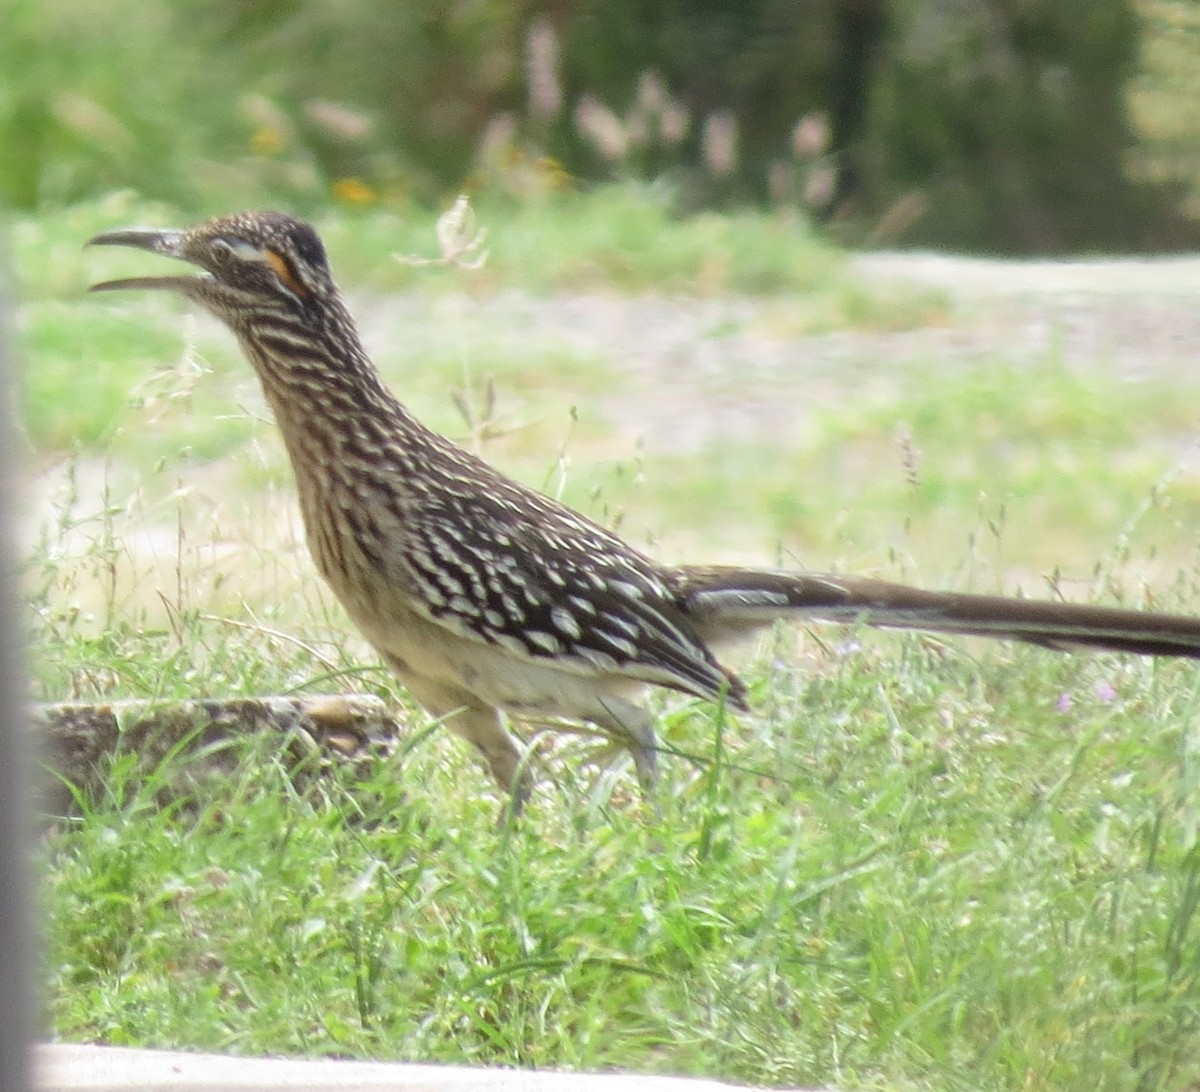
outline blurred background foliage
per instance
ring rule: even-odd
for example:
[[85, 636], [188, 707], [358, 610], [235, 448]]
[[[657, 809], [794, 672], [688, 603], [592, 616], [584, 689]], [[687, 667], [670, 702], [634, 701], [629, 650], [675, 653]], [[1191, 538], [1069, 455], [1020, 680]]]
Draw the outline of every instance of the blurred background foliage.
[[1167, 249], [1197, 246], [1200, 226], [1200, 4], [1191, 0], [282, 0], [0, 0], [0, 202], [12, 209], [39, 211], [125, 188], [198, 214], [266, 201], [304, 210], [335, 201], [349, 206], [444, 202], [463, 188], [532, 201], [607, 179], [663, 180], [680, 212], [748, 203], [792, 208], [826, 222], [846, 241], [879, 245], [933, 245], [1006, 252]]

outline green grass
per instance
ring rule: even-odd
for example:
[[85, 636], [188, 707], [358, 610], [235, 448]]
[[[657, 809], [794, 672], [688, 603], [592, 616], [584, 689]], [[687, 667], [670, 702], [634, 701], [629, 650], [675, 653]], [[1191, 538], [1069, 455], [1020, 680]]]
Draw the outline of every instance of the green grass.
[[[299, 539], [289, 472], [248, 370], [225, 333], [165, 299], [80, 296], [90, 279], [145, 270], [148, 256], [77, 251], [82, 238], [119, 222], [177, 223], [177, 215], [120, 199], [17, 227], [28, 442], [37, 469], [25, 576], [31, 608], [33, 690], [39, 698], [180, 697], [368, 688], [392, 699], [408, 728], [394, 756], [361, 775], [296, 776], [270, 741], [245, 741], [236, 773], [178, 797], [162, 791], [191, 766], [186, 751], [149, 772], [129, 753], [113, 756], [103, 792], [42, 838], [46, 1022], [63, 1039], [227, 1051], [696, 1074], [760, 1084], [881, 1088], [1183, 1089], [1200, 1082], [1200, 847], [1199, 682], [1192, 666], [825, 629], [772, 635], [745, 660], [756, 716], [725, 719], [713, 706], [660, 695], [664, 777], [658, 813], [639, 801], [627, 770], [610, 777], [588, 739], [544, 741], [542, 787], [519, 827], [497, 829], [498, 798], [466, 749], [411, 708], [315, 578]], [[704, 299], [697, 255], [734, 245], [727, 223], [671, 224], [634, 210], [672, 253], [638, 253], [625, 227], [627, 196], [598, 195], [580, 206], [586, 243], [557, 208], [493, 232], [493, 259], [480, 275], [400, 267], [389, 254], [428, 252], [427, 236], [384, 216], [331, 218], [321, 226], [389, 380], [427, 421], [464, 438], [492, 430], [487, 457], [625, 530], [667, 559], [749, 558], [878, 572], [980, 590], [1042, 585], [1057, 566], [1068, 594], [1191, 609], [1200, 581], [1194, 542], [1200, 496], [1177, 466], [1194, 430], [1195, 382], [1185, 374], [1122, 382], [1099, 367], [1079, 375], [1056, 357], [959, 362], [886, 353], [884, 331], [969, 322], [943, 301], [865, 288], [822, 248], [783, 269], [779, 253], [733, 255], [713, 292], [769, 292], [753, 321], [727, 311], [696, 336], [733, 353], [754, 321], [781, 339], [839, 329], [869, 339], [827, 374], [787, 373], [773, 389], [797, 407], [795, 429], [776, 440], [743, 429], [677, 452], [639, 439], [612, 408], [665, 397], [640, 374], [493, 306], [555, 288], [547, 269], [578, 269], [561, 287], [607, 296], [663, 285]], [[740, 393], [736, 366], [727, 382], [681, 371], [671, 409], [699, 413]], [[446, 394], [458, 385], [478, 415], [488, 375], [496, 382], [495, 412], [472, 430]]]
[[433, 735], [415, 736], [403, 757], [361, 780], [334, 778], [298, 793], [269, 748], [251, 749], [239, 773], [205, 799], [163, 808], [117, 758], [105, 798], [45, 845], [50, 1020], [65, 1039], [226, 1050], [702, 1074], [759, 1083], [856, 1087], [1180, 1088], [1195, 1080], [1200, 1024], [1195, 910], [1200, 889], [1194, 726], [1200, 695], [1191, 669], [1059, 659], [1033, 652], [974, 658], [912, 642], [824, 656], [807, 682], [755, 673], [765, 717], [717, 732], [711, 709], [683, 708], [664, 717], [668, 742], [702, 755], [668, 762], [660, 817], [592, 790], [579, 779], [578, 753], [555, 766], [561, 781], [512, 833], [494, 828], [496, 806], [464, 752]]

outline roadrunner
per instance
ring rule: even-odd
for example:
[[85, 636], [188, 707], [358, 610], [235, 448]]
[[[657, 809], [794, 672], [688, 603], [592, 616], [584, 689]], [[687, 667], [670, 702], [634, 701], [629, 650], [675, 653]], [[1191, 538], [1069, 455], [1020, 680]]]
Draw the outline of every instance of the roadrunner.
[[134, 247], [199, 266], [196, 275], [140, 277], [96, 283], [92, 290], [167, 289], [198, 303], [230, 327], [257, 374], [284, 438], [296, 479], [308, 543], [315, 564], [354, 622], [420, 704], [481, 752], [497, 782], [521, 803], [529, 791], [518, 746], [505, 728], [501, 713], [589, 722], [629, 749], [643, 785], [654, 780], [657, 748], [652, 716], [639, 701], [652, 684], [746, 709], [744, 685], [718, 662], [712, 648], [786, 617], [1018, 640], [1057, 649], [1082, 647], [1146, 655], [1200, 657], [1200, 618], [1056, 602], [927, 591], [882, 581], [821, 573], [658, 564], [588, 518], [501, 474], [479, 458], [421, 424], [382, 383], [332, 278], [324, 246], [311, 226], [282, 212], [230, 215], [188, 230], [126, 229], [102, 233], [88, 244]]

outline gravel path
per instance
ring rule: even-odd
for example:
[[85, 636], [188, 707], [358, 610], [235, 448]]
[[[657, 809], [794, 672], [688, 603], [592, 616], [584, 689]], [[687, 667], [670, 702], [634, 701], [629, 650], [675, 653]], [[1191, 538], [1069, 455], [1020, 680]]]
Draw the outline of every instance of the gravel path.
[[[788, 333], [800, 325], [785, 299], [588, 295], [538, 297], [512, 292], [477, 300], [407, 296], [353, 300], [368, 341], [391, 355], [419, 359], [465, 323], [469, 345], [484, 330], [490, 349], [514, 358], [533, 345], [611, 368], [612, 385], [587, 404], [615, 433], [642, 439], [649, 451], [684, 454], [701, 450], [715, 439], [787, 442], [813, 410], [902, 382], [910, 369], [981, 367], [1000, 360], [1033, 367], [1053, 353], [1068, 368], [1106, 367], [1130, 379], [1164, 375], [1186, 384], [1200, 381], [1200, 258], [1050, 262], [989, 261], [930, 254], [879, 253], [852, 258], [852, 267], [867, 281], [902, 282], [945, 293], [949, 306], [946, 323], [904, 331], [846, 331], [816, 335]], [[486, 371], [487, 349], [470, 350]]]

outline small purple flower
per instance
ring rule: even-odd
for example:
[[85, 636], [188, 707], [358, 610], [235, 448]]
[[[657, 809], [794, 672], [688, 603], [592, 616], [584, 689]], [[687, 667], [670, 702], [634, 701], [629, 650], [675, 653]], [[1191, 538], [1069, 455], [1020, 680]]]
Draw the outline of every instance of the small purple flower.
[[1059, 713], [1066, 714], [1072, 710], [1074, 703], [1071, 693], [1063, 691], [1060, 695], [1057, 702], [1057, 709]]
[[1111, 684], [1103, 680], [1096, 683], [1095, 688], [1095, 695], [1101, 702], [1110, 703], [1114, 701], [1117, 695], [1116, 691]]

